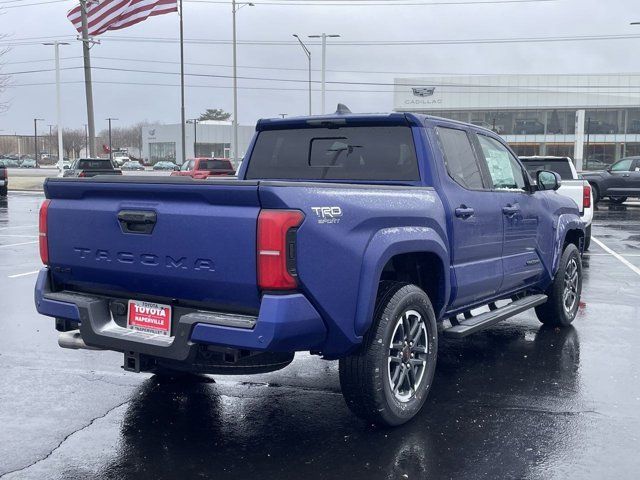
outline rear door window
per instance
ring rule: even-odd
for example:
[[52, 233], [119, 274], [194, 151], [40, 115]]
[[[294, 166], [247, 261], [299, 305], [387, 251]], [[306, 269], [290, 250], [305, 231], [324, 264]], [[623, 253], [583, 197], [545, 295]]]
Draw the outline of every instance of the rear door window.
[[482, 177], [478, 163], [469, 138], [466, 131], [449, 128], [437, 127], [437, 133], [441, 143], [444, 155], [446, 168], [450, 176], [460, 185], [468, 189], [479, 190], [484, 188]]
[[268, 130], [260, 132], [249, 161], [246, 178], [251, 179], [367, 180], [390, 181], [418, 181], [420, 178], [411, 129], [407, 126], [397, 126], [351, 126], [336, 128], [309, 128], [278, 130]]

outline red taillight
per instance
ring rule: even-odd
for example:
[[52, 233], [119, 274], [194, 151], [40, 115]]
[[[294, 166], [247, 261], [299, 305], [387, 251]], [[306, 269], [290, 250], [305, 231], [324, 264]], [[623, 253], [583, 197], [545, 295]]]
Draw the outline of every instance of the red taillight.
[[83, 171], [79, 173], [78, 176], [79, 177], [86, 177], [86, 173]]
[[304, 216], [302, 212], [295, 210], [261, 210], [258, 218], [257, 239], [257, 269], [258, 285], [261, 290], [291, 290], [297, 287], [297, 277], [295, 269], [295, 231], [291, 231], [302, 223]]
[[39, 246], [40, 256], [43, 264], [48, 265], [49, 261], [48, 242], [48, 209], [51, 201], [47, 199], [42, 204], [40, 208], [39, 215]]
[[586, 184], [583, 188], [583, 208], [590, 208], [591, 206], [591, 186]]

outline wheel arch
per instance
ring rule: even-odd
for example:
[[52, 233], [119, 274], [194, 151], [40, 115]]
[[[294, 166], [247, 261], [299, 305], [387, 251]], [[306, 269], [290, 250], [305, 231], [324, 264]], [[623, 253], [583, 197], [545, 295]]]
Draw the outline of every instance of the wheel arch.
[[558, 216], [556, 243], [556, 247], [554, 253], [552, 268], [553, 277], [558, 269], [561, 256], [565, 248], [569, 244], [574, 244], [582, 255], [584, 249], [585, 225], [578, 216], [571, 214], [567, 214]]
[[355, 334], [362, 337], [368, 330], [372, 323], [379, 283], [383, 280], [396, 280], [415, 284], [426, 292], [433, 305], [436, 318], [440, 318], [447, 304], [450, 294], [449, 255], [442, 238], [434, 229], [426, 227], [402, 227], [382, 230], [373, 237], [364, 254], [363, 266], [361, 271], [355, 322]]

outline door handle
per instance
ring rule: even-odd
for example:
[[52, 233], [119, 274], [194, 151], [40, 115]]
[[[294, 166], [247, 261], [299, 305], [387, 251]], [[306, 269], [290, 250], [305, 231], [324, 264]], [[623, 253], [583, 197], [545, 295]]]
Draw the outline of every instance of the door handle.
[[150, 211], [141, 211], [123, 210], [118, 213], [117, 217], [120, 224], [121, 228], [124, 233], [145, 234], [151, 234], [157, 221], [157, 216], [156, 212]]
[[520, 209], [518, 205], [507, 205], [502, 208], [502, 213], [508, 217], [513, 217], [516, 213], [520, 211]]
[[470, 217], [474, 215], [475, 211], [473, 208], [468, 207], [464, 205], [461, 205], [461, 206], [455, 209], [455, 214], [457, 217], [465, 219]]

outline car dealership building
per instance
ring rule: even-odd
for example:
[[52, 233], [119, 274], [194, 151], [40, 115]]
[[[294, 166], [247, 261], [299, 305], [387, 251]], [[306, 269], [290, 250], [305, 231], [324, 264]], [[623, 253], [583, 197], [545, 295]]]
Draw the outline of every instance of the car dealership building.
[[[231, 122], [221, 121], [207, 121], [197, 122], [196, 126], [192, 123], [186, 125], [185, 137], [185, 149], [187, 158], [206, 157], [229, 158], [233, 133], [233, 127]], [[154, 164], [160, 161], [171, 161], [179, 164], [183, 163], [181, 157], [181, 124], [174, 124], [145, 126], [142, 130], [142, 158]], [[238, 125], [239, 158], [243, 157], [255, 131], [255, 127]]]
[[442, 76], [422, 78], [399, 78], [395, 80], [394, 111], [424, 113], [472, 123], [491, 129], [500, 134], [519, 155], [555, 155], [573, 157], [578, 169], [601, 169], [625, 156], [640, 155], [640, 75], [475, 75], [471, 76]]

